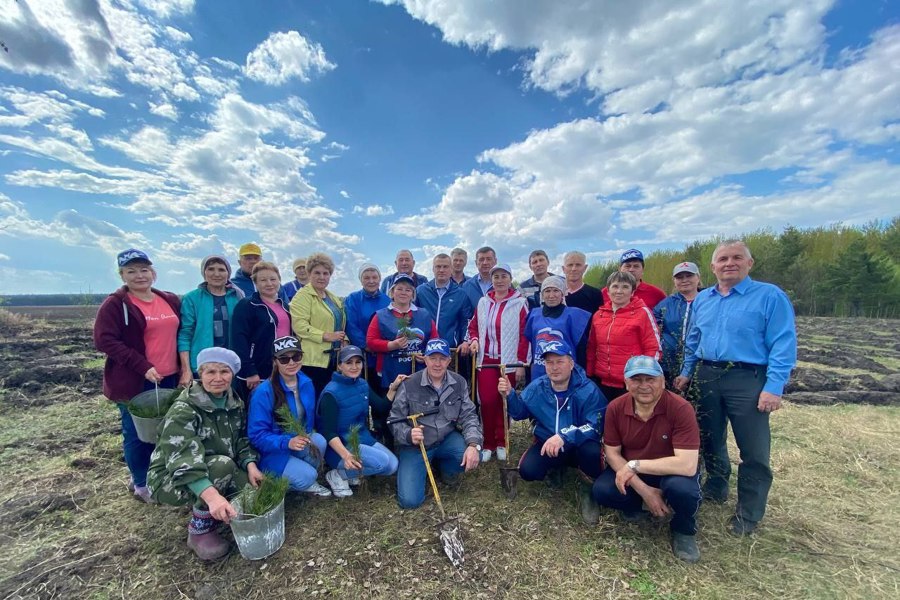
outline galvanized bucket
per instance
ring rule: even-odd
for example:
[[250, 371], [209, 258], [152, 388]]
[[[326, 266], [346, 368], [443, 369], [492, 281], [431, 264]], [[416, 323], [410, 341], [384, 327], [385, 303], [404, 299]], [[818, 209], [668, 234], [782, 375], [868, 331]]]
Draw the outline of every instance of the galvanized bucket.
[[[176, 390], [168, 388], [157, 388], [142, 392], [131, 399], [128, 403], [129, 407], [151, 407], [155, 406], [158, 413], [163, 406], [167, 405], [170, 397]], [[134, 423], [138, 438], [143, 442], [153, 444], [157, 443], [159, 432], [159, 427], [164, 419], [164, 414], [158, 417], [151, 418], [145, 417], [141, 417], [131, 414], [132, 419]]]
[[[260, 516], [247, 516], [243, 518], [235, 518], [231, 520], [230, 525], [239, 550], [242, 557], [249, 560], [259, 560], [267, 557], [279, 550], [285, 539], [284, 508], [284, 499], [275, 508]], [[239, 515], [243, 514], [239, 496], [230, 502]]]

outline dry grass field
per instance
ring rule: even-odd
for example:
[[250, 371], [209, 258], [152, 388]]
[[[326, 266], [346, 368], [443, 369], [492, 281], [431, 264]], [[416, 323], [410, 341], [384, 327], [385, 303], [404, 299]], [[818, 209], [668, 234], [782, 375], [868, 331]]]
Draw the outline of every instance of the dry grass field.
[[[286, 544], [265, 561], [244, 561], [236, 551], [216, 564], [201, 564], [185, 546], [186, 511], [138, 504], [126, 491], [127, 471], [121, 458], [118, 412], [100, 396], [101, 358], [92, 346], [90, 320], [54, 316], [38, 319], [0, 313], [0, 598], [256, 599], [342, 597], [387, 598], [589, 598], [698, 599], [727, 598], [900, 598], [900, 345], [896, 340], [897, 321], [800, 319], [801, 360], [784, 409], [773, 416], [775, 481], [766, 518], [757, 534], [740, 540], [725, 531], [734, 504], [702, 506], [699, 518], [701, 563], [684, 565], [671, 555], [665, 523], [627, 524], [607, 512], [595, 528], [581, 524], [573, 478], [559, 491], [540, 484], [519, 484], [520, 496], [511, 502], [501, 494], [496, 462], [467, 475], [459, 488], [441, 491], [450, 512], [460, 514], [467, 554], [465, 568], [457, 570], [442, 556], [433, 527], [439, 516], [431, 500], [419, 511], [401, 512], [394, 502], [392, 480], [372, 481], [365, 493], [340, 501], [288, 497]], [[526, 445], [527, 432], [520, 423], [513, 431], [513, 456]]]

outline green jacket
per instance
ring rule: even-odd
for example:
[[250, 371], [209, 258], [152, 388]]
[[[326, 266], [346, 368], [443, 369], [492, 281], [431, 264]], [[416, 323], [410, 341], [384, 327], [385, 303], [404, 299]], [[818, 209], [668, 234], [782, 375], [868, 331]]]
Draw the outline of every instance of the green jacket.
[[[303, 353], [303, 364], [308, 366], [325, 368], [329, 366], [330, 355], [326, 351], [332, 347], [332, 343], [323, 341], [323, 333], [336, 331], [333, 312], [318, 295], [312, 285], [307, 285], [299, 290], [290, 303], [291, 322], [294, 333], [300, 340]], [[326, 294], [336, 305], [341, 312], [341, 324], [337, 331], [343, 331], [346, 324], [346, 318], [343, 309], [343, 300], [326, 289]]]
[[158, 490], [179, 496], [185, 502], [194, 499], [187, 485], [203, 479], [210, 479], [206, 461], [216, 455], [226, 455], [246, 471], [248, 463], [258, 461], [258, 455], [252, 447], [246, 434], [246, 418], [243, 401], [229, 389], [225, 407], [218, 410], [198, 381], [194, 381], [189, 388], [185, 389], [167, 412], [156, 447], [152, 454], [148, 475], [148, 485], [152, 493], [156, 494]]

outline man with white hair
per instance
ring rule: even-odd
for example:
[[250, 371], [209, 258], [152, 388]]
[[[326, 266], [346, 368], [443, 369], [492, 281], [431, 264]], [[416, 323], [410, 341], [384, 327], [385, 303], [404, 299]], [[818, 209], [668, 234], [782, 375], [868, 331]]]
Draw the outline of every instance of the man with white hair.
[[700, 392], [698, 414], [702, 437], [702, 449], [707, 476], [703, 488], [704, 499], [723, 503], [728, 496], [731, 467], [726, 442], [728, 421], [740, 453], [741, 463], [738, 469], [737, 506], [730, 523], [731, 531], [738, 536], [752, 534], [764, 515], [771, 482], [769, 414], [781, 407], [783, 390], [796, 363], [797, 341], [793, 307], [786, 294], [775, 285], [751, 280], [749, 273], [754, 263], [750, 250], [742, 240], [729, 240], [720, 243], [714, 251], [711, 266], [718, 283], [700, 292], [693, 303], [693, 314], [685, 346], [684, 365], [674, 384], [678, 390], [685, 390], [695, 376]]
[[411, 251], [407, 249], [402, 249], [396, 253], [395, 264], [397, 271], [393, 274], [386, 276], [382, 282], [380, 288], [383, 293], [387, 294], [388, 290], [393, 284], [395, 277], [401, 274], [405, 274], [414, 280], [415, 286], [417, 286], [428, 282], [428, 278], [420, 274], [415, 273], [414, 269], [416, 262]]
[[592, 314], [596, 312], [603, 303], [601, 291], [594, 287], [584, 283], [583, 278], [588, 267], [585, 254], [578, 251], [571, 251], [565, 254], [563, 269], [566, 279], [565, 302], [567, 306], [580, 308]]

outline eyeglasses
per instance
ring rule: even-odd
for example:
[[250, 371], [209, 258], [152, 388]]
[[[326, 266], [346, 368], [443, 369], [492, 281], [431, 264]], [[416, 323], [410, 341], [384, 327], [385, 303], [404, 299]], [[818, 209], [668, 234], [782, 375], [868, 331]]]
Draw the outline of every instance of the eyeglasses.
[[286, 365], [292, 362], [299, 363], [302, 361], [303, 353], [292, 353], [276, 357], [276, 359], [281, 365]]

